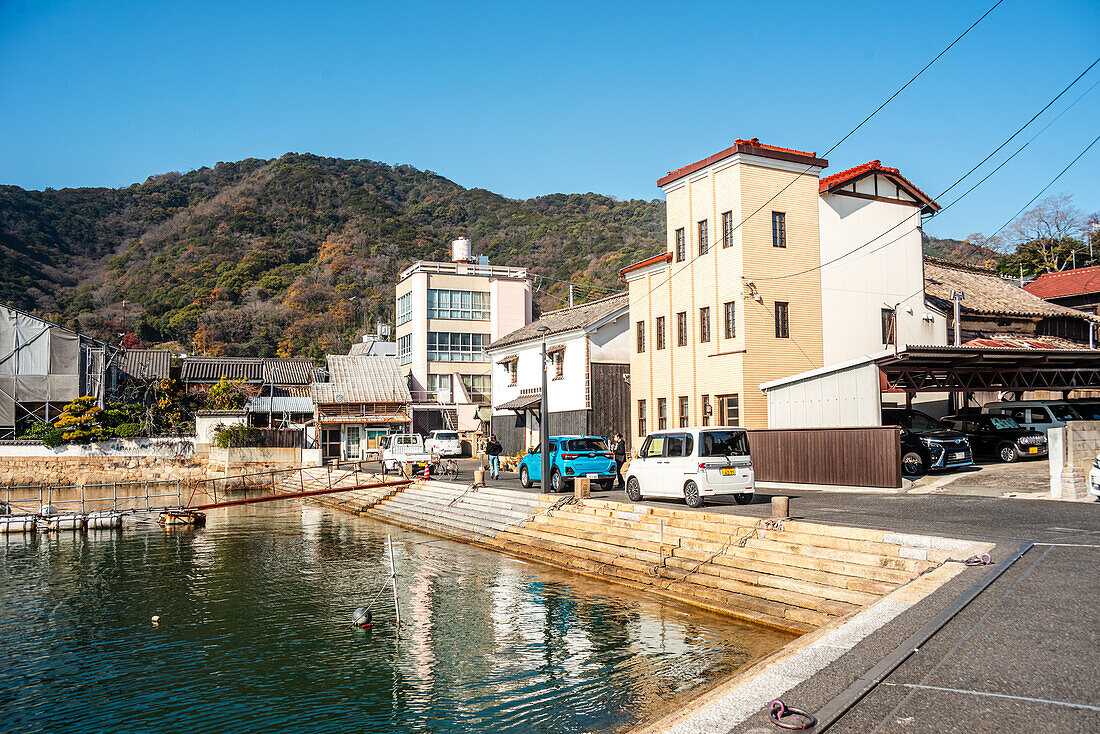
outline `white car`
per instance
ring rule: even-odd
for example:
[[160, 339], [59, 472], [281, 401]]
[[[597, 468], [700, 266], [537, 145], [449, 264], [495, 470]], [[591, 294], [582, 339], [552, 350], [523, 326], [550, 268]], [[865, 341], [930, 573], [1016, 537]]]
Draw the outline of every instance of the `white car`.
[[443, 457], [456, 457], [461, 456], [462, 452], [461, 444], [458, 432], [451, 430], [433, 430], [425, 442], [425, 448], [432, 454]]
[[1088, 494], [1099, 497], [1100, 499], [1100, 455], [1098, 455], [1094, 461], [1093, 467], [1090, 471], [1088, 477]]
[[732, 496], [738, 504], [750, 504], [754, 495], [755, 478], [745, 429], [734, 427], [699, 427], [668, 430], [651, 434], [644, 440], [636, 458], [629, 463], [626, 490], [628, 498], [635, 502], [645, 498], [682, 498], [691, 507], [700, 507], [706, 499], [721, 496]]
[[380, 437], [379, 442], [379, 447], [383, 472], [396, 471], [400, 470], [403, 465], [408, 465], [413, 472], [432, 462], [431, 454], [425, 450], [423, 439], [419, 434], [412, 434], [396, 434]]

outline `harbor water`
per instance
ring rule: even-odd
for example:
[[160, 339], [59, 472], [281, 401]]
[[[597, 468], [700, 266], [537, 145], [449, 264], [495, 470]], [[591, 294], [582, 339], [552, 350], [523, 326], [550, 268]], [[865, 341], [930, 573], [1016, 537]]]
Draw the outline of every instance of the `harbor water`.
[[[206, 528], [166, 530], [151, 523], [127, 522], [126, 529], [0, 536], [0, 732], [279, 732], [616, 732], [669, 709], [787, 643], [791, 637], [619, 587], [292, 500], [210, 512]], [[386, 535], [394, 537], [402, 623], [397, 629], [392, 591], [379, 592], [389, 577]], [[352, 611], [376, 598], [372, 629], [351, 627]]]

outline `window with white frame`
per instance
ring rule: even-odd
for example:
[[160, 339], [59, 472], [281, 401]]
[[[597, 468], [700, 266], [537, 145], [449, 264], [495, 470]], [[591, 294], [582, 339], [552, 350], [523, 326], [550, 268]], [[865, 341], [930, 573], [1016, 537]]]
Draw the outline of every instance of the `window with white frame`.
[[490, 341], [488, 334], [478, 334], [447, 332], [428, 332], [427, 361], [439, 361], [462, 362], [484, 361], [488, 359], [485, 350]]
[[411, 348], [412, 335], [406, 335], [398, 338], [397, 343], [397, 352], [399, 364], [410, 364], [412, 359]]
[[397, 299], [397, 325], [399, 326], [409, 322], [412, 318], [412, 293], [406, 293]]
[[437, 400], [443, 402], [451, 402], [455, 399], [452, 393], [452, 376], [448, 374], [444, 375], [440, 374], [429, 374], [427, 387], [429, 400]]
[[458, 290], [428, 289], [428, 318], [471, 320], [488, 320], [490, 316], [490, 296], [488, 292]]
[[469, 398], [472, 403], [487, 404], [491, 403], [491, 376], [483, 374], [462, 374], [460, 378]]

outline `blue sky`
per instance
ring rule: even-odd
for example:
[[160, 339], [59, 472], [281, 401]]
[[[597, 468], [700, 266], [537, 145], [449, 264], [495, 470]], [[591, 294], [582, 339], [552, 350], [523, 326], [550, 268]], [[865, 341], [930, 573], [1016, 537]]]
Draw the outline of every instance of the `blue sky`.
[[[203, 2], [0, 1], [0, 182], [31, 188], [131, 184], [156, 173], [292, 151], [408, 164], [438, 172], [462, 184], [520, 198], [561, 191], [658, 198], [657, 177], [726, 147], [738, 136], [822, 153], [995, 2], [701, 3], [536, 3]], [[878, 157], [934, 196], [1003, 140], [1100, 54], [1100, 2], [1007, 0], [869, 124], [830, 155], [828, 174]], [[994, 231], [1100, 132], [1099, 85], [994, 177], [926, 228], [938, 236]], [[1072, 193], [1079, 207], [1100, 211], [1100, 143], [1051, 190]], [[1007, 155], [1100, 78], [1100, 65], [1001, 155]]]

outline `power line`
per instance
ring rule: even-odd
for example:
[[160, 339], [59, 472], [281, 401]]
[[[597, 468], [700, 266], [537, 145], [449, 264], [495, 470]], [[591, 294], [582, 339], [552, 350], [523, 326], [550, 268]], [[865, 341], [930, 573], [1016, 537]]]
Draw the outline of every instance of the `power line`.
[[[911, 84], [1003, 2], [1003, 0], [998, 0], [991, 7], [961, 33], [904, 84], [839, 140], [822, 155], [826, 157], [863, 126]], [[803, 175], [815, 166], [809, 165], [802, 172], [795, 175], [787, 184], [750, 214], [742, 219], [719, 239], [713, 244], [716, 249], [719, 245], [726, 246], [730, 237], [736, 231], [746, 222], [757, 214], [781, 195]], [[687, 259], [683, 265], [670, 273], [668, 279], [670, 284], [673, 277], [687, 267], [693, 260]]]
[[[807, 274], [831, 265], [867, 247], [908, 221], [908, 216], [865, 243], [828, 261], [797, 272], [773, 276], [757, 276], [748, 279], [765, 281], [780, 280]], [[1043, 132], [1045, 128], [1031, 138], [1008, 158], [988, 173], [961, 195], [930, 216], [929, 220], [944, 213], [983, 183], [1032, 142]], [[1076, 77], [1040, 110], [1040, 114], [1047, 109], [1070, 88], [1076, 84], [1085, 74], [1100, 62], [1100, 56], [1080, 74]], [[1038, 113], [1025, 123], [995, 149], [994, 153], [1001, 149], [1034, 121], [1038, 117]], [[961, 176], [946, 189], [934, 198], [940, 198], [968, 177], [978, 167], [976, 166]], [[901, 234], [904, 236], [920, 228], [919, 227]], [[901, 236], [887, 243], [883, 247], [897, 241]], [[988, 155], [983, 161], [989, 160]], [[878, 251], [881, 247], [871, 252]]]

